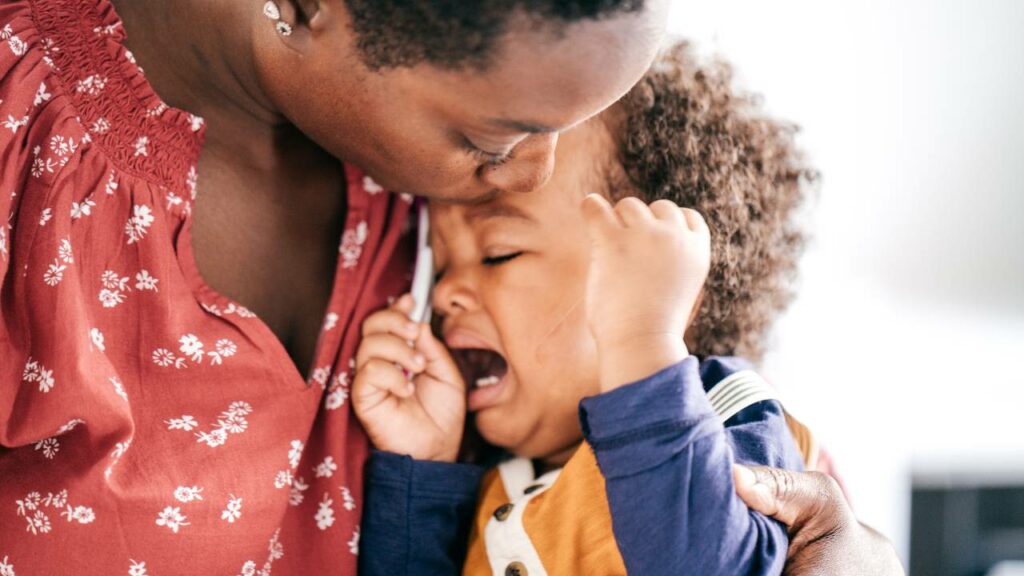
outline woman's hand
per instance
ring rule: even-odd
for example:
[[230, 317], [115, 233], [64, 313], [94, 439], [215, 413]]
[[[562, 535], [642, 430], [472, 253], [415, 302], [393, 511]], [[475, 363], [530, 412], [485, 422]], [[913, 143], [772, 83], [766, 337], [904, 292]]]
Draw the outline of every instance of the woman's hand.
[[352, 393], [353, 408], [377, 449], [411, 456], [415, 459], [454, 462], [458, 453], [465, 416], [465, 384], [447, 349], [432, 333], [429, 324], [416, 324], [407, 317], [413, 306], [413, 298], [406, 294], [387, 309], [371, 314], [363, 324], [363, 338], [356, 356], [356, 373]]
[[602, 390], [606, 391], [650, 375], [688, 356], [683, 337], [708, 273], [710, 260], [710, 234], [704, 219], [694, 210], [682, 209], [670, 201], [660, 200], [649, 205], [636, 198], [624, 198], [613, 207], [602, 197], [593, 193], [584, 200], [583, 209], [592, 245], [592, 251], [586, 298], [588, 321], [598, 347]]
[[791, 540], [784, 574], [796, 576], [813, 575], [846, 576], [904, 576], [905, 572], [890, 542], [876, 531], [858, 522], [837, 483], [829, 476], [815, 472], [804, 473], [765, 467], [749, 467], [737, 465], [734, 470], [737, 492], [750, 508], [777, 519], [788, 527]]

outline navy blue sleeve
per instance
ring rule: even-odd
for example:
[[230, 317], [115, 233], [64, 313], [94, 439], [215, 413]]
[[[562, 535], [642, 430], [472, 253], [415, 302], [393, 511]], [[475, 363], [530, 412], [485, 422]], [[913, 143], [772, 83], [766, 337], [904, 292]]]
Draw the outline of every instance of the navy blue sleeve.
[[367, 462], [364, 511], [361, 523], [358, 573], [362, 576], [436, 575], [440, 576], [461, 574], [480, 485], [484, 469], [473, 465], [417, 461], [407, 456], [375, 451]]
[[648, 576], [688, 573], [707, 575], [781, 575], [789, 545], [785, 526], [750, 509], [735, 493], [731, 468], [735, 461], [801, 470], [802, 460], [788, 430], [780, 404], [765, 400], [744, 409], [723, 425], [707, 400], [697, 359], [690, 357], [645, 379], [581, 402], [580, 417], [586, 438], [594, 451], [606, 485], [615, 537], [628, 572]]

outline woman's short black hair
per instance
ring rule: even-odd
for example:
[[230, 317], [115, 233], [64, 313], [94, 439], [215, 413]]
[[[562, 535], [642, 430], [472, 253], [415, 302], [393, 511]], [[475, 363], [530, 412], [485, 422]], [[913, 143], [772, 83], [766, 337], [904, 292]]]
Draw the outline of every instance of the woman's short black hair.
[[471, 67], [481, 69], [487, 66], [497, 43], [507, 31], [510, 20], [517, 15], [533, 18], [557, 27], [588, 19], [593, 20], [638, 10], [644, 6], [644, 0], [345, 0], [350, 14], [358, 48], [366, 65], [373, 70], [410, 66], [427, 63], [445, 68]]

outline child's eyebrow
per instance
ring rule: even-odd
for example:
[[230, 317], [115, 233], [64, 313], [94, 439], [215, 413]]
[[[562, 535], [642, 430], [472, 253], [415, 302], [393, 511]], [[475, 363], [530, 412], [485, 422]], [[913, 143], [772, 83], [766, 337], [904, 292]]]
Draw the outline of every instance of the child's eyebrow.
[[536, 223], [535, 219], [519, 208], [512, 205], [497, 203], [490, 203], [483, 205], [468, 209], [465, 216], [467, 223], [476, 223], [480, 221], [495, 218], [512, 218], [521, 219], [531, 223]]

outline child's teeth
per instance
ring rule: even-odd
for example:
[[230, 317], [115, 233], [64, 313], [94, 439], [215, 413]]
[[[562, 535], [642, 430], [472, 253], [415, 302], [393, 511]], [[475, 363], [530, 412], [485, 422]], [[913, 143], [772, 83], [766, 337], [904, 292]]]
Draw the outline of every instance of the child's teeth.
[[499, 377], [491, 375], [487, 377], [479, 378], [476, 382], [477, 387], [485, 387], [497, 384], [499, 381]]

